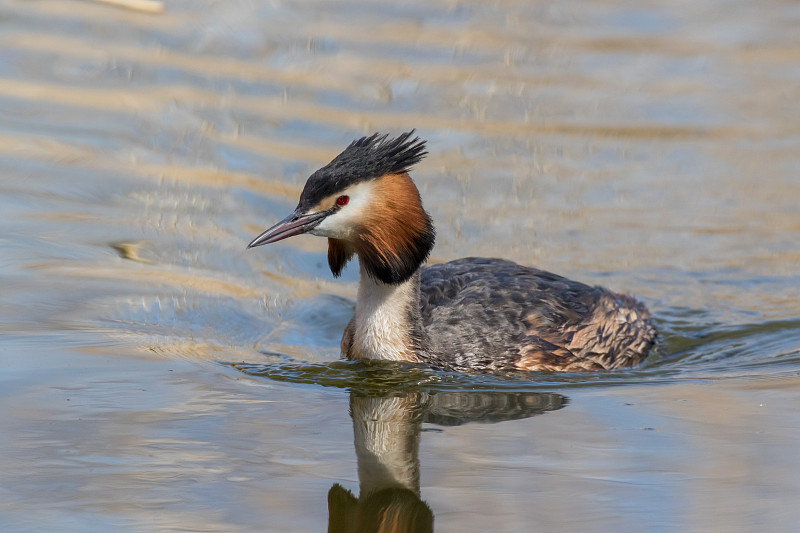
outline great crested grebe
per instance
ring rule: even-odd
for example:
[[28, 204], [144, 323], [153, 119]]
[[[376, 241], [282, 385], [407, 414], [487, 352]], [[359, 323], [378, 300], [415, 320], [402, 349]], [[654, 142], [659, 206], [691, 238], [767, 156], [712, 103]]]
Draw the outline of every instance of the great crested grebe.
[[343, 152], [308, 178], [294, 212], [254, 239], [248, 249], [305, 233], [328, 238], [328, 263], [335, 278], [355, 254], [361, 268], [355, 315], [344, 330], [340, 348], [345, 358], [415, 362], [457, 371], [537, 370], [552, 371], [604, 370], [636, 365], [646, 357], [657, 336], [646, 308], [633, 298], [501, 259], [469, 258], [422, 267], [434, 245], [435, 231], [430, 215], [423, 208], [419, 192], [407, 172], [427, 154], [424, 143], [410, 131], [392, 139], [376, 134], [352, 142]]

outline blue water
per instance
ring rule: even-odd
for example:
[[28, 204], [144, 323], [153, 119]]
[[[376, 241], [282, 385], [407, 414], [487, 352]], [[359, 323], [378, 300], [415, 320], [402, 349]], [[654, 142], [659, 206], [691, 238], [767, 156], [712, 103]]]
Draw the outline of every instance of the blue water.
[[[800, 108], [793, 96], [800, 71], [797, 10], [785, 2], [680, 5], [429, 2], [393, 6], [359, 2], [169, 2], [160, 15], [68, 0], [0, 5], [0, 531], [319, 531], [393, 511], [406, 529], [446, 531], [793, 531], [799, 521], [800, 329], [797, 233], [800, 228]], [[244, 247], [257, 234], [293, 209], [306, 177], [357, 137], [378, 130], [395, 133], [413, 128], [429, 142], [430, 156], [412, 174], [438, 227], [433, 262], [468, 256], [503, 257], [638, 296], [651, 309], [661, 336], [655, 354], [638, 368], [604, 373], [457, 374], [413, 365], [353, 363], [339, 360], [340, 334], [352, 316], [358, 271], [351, 266], [335, 281], [328, 270], [323, 240], [305, 236], [248, 252]]]

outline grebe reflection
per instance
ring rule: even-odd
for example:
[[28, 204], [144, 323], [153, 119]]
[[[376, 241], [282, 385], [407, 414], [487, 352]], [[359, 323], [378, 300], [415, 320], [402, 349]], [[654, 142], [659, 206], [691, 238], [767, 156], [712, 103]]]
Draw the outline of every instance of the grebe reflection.
[[554, 393], [496, 392], [459, 391], [455, 392], [416, 392], [386, 396], [368, 396], [350, 392], [350, 412], [353, 423], [355, 449], [358, 463], [359, 497], [337, 483], [330, 490], [328, 496], [329, 520], [328, 533], [389, 533], [432, 532], [434, 519], [433, 511], [420, 497], [420, 463], [418, 449], [423, 423], [451, 426], [474, 422], [490, 423], [527, 418], [563, 407], [567, 401], [565, 397]]

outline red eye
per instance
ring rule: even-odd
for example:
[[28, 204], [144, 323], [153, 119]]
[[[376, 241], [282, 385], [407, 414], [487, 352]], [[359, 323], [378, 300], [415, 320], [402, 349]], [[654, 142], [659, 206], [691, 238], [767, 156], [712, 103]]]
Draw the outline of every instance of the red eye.
[[336, 205], [341, 207], [347, 205], [349, 201], [349, 196], [343, 195], [339, 197], [338, 197], [336, 201]]

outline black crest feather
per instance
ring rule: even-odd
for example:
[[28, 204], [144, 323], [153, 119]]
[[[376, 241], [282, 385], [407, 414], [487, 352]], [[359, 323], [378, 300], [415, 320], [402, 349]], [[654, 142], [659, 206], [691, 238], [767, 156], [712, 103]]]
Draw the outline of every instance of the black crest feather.
[[301, 209], [313, 206], [322, 199], [356, 183], [378, 178], [386, 174], [408, 172], [412, 166], [422, 160], [427, 154], [425, 141], [414, 135], [415, 129], [391, 139], [386, 135], [374, 134], [354, 141], [328, 164], [315, 172], [310, 176], [301, 195], [299, 206]]

